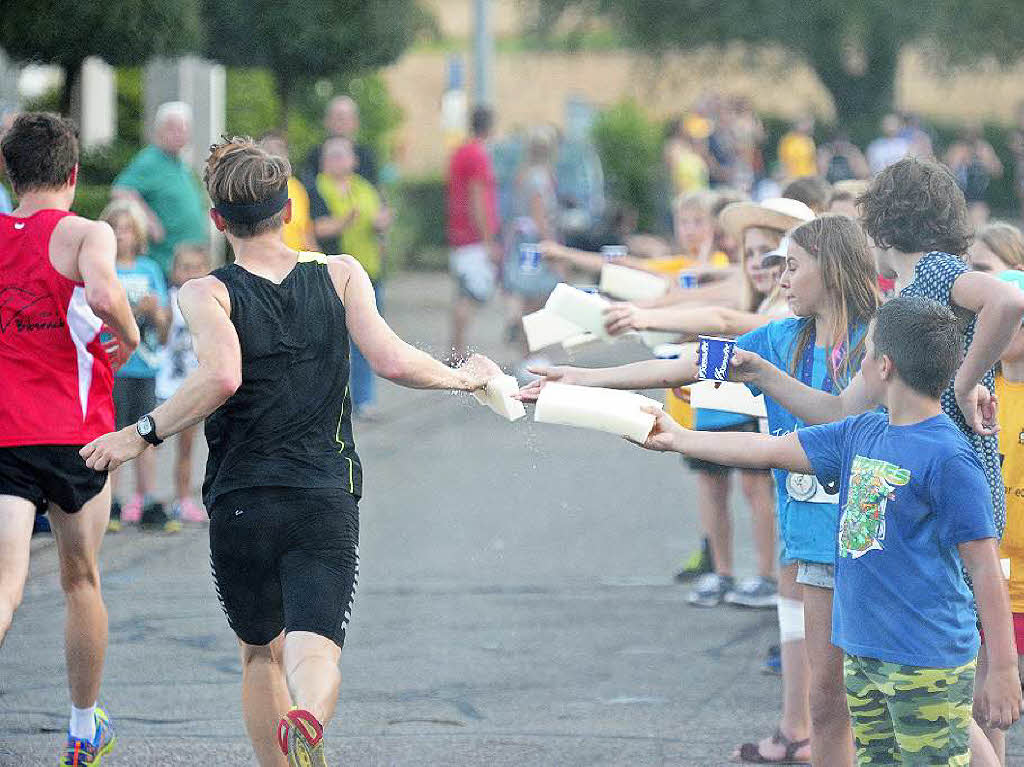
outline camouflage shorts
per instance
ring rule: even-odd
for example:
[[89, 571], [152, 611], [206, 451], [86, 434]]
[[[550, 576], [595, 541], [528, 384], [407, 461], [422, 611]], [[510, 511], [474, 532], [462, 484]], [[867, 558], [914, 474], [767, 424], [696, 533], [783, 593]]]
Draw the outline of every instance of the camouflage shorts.
[[858, 763], [862, 765], [901, 765], [905, 767], [944, 765], [951, 767], [968, 767], [970, 762], [969, 739], [976, 662], [972, 661], [957, 668], [925, 668], [887, 662], [846, 654], [844, 672], [848, 701], [856, 743]]

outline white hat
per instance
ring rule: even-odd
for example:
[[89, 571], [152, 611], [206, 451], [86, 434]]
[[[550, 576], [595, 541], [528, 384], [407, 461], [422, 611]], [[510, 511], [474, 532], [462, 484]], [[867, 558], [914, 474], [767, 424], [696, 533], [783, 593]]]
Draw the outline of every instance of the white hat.
[[805, 203], [787, 198], [769, 198], [758, 203], [750, 201], [736, 202], [725, 207], [719, 214], [719, 221], [722, 227], [735, 237], [741, 238], [745, 230], [752, 227], [761, 227], [786, 232], [795, 226], [809, 221], [816, 217], [814, 213]]

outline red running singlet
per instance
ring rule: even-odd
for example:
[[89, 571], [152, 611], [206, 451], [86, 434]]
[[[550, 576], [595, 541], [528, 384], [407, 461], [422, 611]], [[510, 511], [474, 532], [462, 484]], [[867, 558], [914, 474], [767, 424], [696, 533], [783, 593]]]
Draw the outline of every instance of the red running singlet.
[[72, 213], [60, 210], [43, 210], [24, 218], [0, 214], [0, 447], [36, 445], [82, 445], [115, 428], [111, 366], [100, 340], [101, 321], [86, 303], [84, 283], [75, 282], [60, 274], [50, 263], [50, 238], [59, 221]]

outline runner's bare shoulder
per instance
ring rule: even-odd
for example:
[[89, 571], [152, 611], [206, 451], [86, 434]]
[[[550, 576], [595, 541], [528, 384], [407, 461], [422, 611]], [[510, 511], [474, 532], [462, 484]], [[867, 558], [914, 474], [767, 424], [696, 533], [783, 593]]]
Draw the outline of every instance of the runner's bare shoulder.
[[345, 254], [331, 255], [326, 257], [329, 271], [338, 296], [343, 299], [347, 287], [353, 275], [364, 271], [362, 265], [352, 256]]
[[198, 277], [185, 282], [178, 291], [178, 298], [179, 306], [196, 301], [201, 301], [212, 299], [220, 303], [225, 312], [230, 316], [230, 298], [226, 285], [214, 275], [210, 274], [202, 277]]
[[51, 234], [49, 253], [51, 263], [58, 272], [72, 281], [78, 282], [82, 281], [80, 258], [108, 259], [112, 266], [116, 257], [116, 240], [112, 229], [106, 221], [96, 221], [75, 215], [63, 217], [58, 223]]

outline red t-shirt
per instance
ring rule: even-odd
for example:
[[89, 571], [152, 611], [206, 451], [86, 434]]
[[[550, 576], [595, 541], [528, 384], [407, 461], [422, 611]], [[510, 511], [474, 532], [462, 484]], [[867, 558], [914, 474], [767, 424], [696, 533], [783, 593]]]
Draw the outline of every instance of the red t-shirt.
[[448, 234], [450, 245], [457, 247], [482, 242], [485, 238], [484, 233], [479, 232], [474, 222], [470, 192], [470, 182], [475, 181], [483, 183], [489, 232], [491, 236], [496, 235], [498, 226], [496, 181], [490, 160], [482, 141], [473, 139], [465, 143], [454, 152], [450, 160], [448, 186]]
[[4, 387], [4, 396], [0, 398], [0, 447], [39, 445], [82, 445], [115, 428], [111, 366], [100, 340], [101, 321], [86, 303], [84, 284], [69, 280], [54, 269], [49, 258], [50, 236], [61, 219], [72, 214], [61, 210], [42, 210], [22, 219], [0, 214], [0, 379]]

